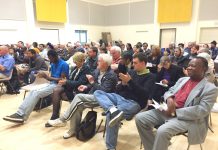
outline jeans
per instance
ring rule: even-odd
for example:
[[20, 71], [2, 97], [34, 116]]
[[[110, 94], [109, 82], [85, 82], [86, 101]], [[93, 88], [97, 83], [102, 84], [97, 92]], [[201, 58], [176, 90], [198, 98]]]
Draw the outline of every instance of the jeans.
[[35, 106], [41, 97], [42, 98], [43, 98], [53, 93], [53, 89], [58, 85], [53, 83], [52, 83], [47, 86], [43, 88], [36, 90], [34, 90], [30, 91], [29, 95], [24, 99], [22, 103], [19, 107], [17, 113], [19, 115], [24, 117], [24, 120], [26, 120], [30, 117], [29, 116], [33, 110]]
[[[124, 118], [122, 119], [129, 119], [131, 118], [137, 113], [141, 110], [141, 108], [139, 104], [133, 100], [127, 99], [115, 93], [107, 93], [103, 91], [98, 90], [94, 92], [94, 96], [96, 100], [97, 100], [99, 104], [104, 110], [108, 112], [110, 108], [115, 106], [118, 110], [123, 111], [124, 115]], [[110, 120], [110, 113], [107, 113], [106, 120], [107, 120], [106, 133], [106, 145], [107, 149], [116, 149], [117, 141], [119, 126], [120, 122], [115, 125], [116, 126], [110, 127], [109, 128], [108, 124]]]

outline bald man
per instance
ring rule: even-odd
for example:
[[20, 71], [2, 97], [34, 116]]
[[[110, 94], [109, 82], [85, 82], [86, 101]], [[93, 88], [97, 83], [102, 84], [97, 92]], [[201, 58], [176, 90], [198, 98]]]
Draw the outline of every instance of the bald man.
[[3, 79], [8, 77], [9, 75], [10, 77], [10, 72], [11, 72], [14, 66], [15, 62], [14, 58], [10, 55], [9, 54], [9, 50], [7, 46], [0, 46], [0, 79]]

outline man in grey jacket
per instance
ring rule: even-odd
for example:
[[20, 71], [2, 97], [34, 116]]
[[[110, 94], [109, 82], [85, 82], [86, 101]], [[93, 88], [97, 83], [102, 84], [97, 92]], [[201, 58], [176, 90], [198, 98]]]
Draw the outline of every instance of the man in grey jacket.
[[[204, 77], [205, 73], [208, 69], [208, 65], [207, 60], [201, 57], [197, 57], [191, 60], [187, 69], [189, 77], [180, 78], [174, 86], [169, 89], [164, 95], [164, 100], [166, 101], [168, 108], [162, 111], [155, 109], [149, 111], [143, 112], [138, 114], [135, 119], [137, 128], [143, 144], [145, 150], [167, 150], [170, 143], [170, 138], [177, 134], [180, 133], [188, 132], [188, 140], [189, 144], [198, 144], [203, 143], [206, 137], [207, 132], [208, 128], [208, 117], [213, 106], [216, 100], [218, 92], [217, 88], [212, 84], [206, 81]], [[159, 126], [155, 137], [152, 131], [154, 126]]]

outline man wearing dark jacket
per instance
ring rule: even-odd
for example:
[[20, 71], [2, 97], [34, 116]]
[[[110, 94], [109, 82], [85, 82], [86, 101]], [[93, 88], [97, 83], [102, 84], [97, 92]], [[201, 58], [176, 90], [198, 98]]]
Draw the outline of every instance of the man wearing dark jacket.
[[[44, 59], [38, 54], [36, 52], [34, 49], [30, 49], [29, 51], [28, 49], [27, 55], [29, 59], [29, 65], [30, 69], [24, 74], [24, 82], [27, 84], [32, 83], [35, 79], [35, 74], [39, 73], [37, 72], [41, 70], [43, 71], [47, 71], [48, 70], [48, 66], [46, 64]], [[30, 78], [30, 82], [29, 80]]]
[[78, 87], [79, 92], [89, 91], [89, 94], [77, 94], [64, 114], [59, 118], [55, 120], [49, 120], [48, 123], [52, 126], [64, 126], [66, 125], [66, 121], [70, 120], [70, 129], [64, 134], [63, 138], [66, 139], [71, 137], [75, 135], [76, 131], [78, 128], [81, 121], [82, 113], [85, 108], [90, 107], [94, 107], [98, 106], [98, 102], [97, 102], [92, 94], [95, 90], [102, 90], [106, 92], [114, 92], [117, 82], [117, 76], [110, 67], [110, 66], [112, 62], [112, 58], [110, 55], [106, 54], [100, 54], [98, 57], [98, 67], [94, 72], [93, 77], [92, 75], [88, 75], [86, 76], [90, 84], [86, 85], [82, 85]]
[[98, 90], [94, 92], [94, 98], [98, 101], [100, 106], [105, 110], [107, 115], [106, 138], [106, 146], [108, 150], [112, 150], [116, 149], [118, 133], [120, 122], [123, 118], [129, 120], [137, 113], [146, 106], [147, 101], [153, 85], [155, 80], [153, 74], [149, 73], [149, 69], [146, 69], [147, 58], [145, 54], [140, 52], [133, 56], [133, 64], [134, 70], [130, 70], [127, 74], [119, 73], [119, 77], [122, 83], [118, 84], [116, 93], [107, 93], [103, 91]]

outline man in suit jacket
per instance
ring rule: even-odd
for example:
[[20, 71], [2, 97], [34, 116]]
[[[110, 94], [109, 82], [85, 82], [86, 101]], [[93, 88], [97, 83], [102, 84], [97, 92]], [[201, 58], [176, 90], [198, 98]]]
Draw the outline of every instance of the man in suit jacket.
[[[170, 143], [171, 137], [179, 133], [182, 133], [188, 131], [188, 140], [189, 144], [196, 144], [203, 143], [206, 137], [207, 132], [208, 128], [208, 117], [210, 113], [211, 109], [215, 102], [217, 97], [218, 91], [216, 87], [212, 84], [206, 81], [204, 77], [205, 73], [208, 69], [208, 65], [207, 60], [201, 57], [197, 57], [190, 61], [188, 68], [187, 67], [189, 77], [180, 78], [177, 83], [172, 87], [164, 94], [164, 98], [167, 103], [168, 109], [163, 111], [156, 109], [140, 113], [136, 116], [136, 125], [143, 144], [145, 150], [167, 150]], [[153, 135], [152, 128], [159, 125], [156, 136]]]

